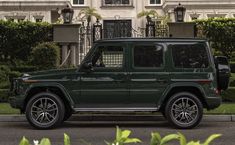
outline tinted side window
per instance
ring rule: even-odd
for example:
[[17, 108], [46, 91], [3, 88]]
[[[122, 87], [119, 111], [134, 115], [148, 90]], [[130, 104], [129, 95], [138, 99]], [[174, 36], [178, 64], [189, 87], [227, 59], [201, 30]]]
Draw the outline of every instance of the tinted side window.
[[208, 60], [208, 56], [206, 48], [203, 44], [186, 44], [182, 45], [172, 45], [172, 49], [173, 59], [175, 67], [180, 68], [207, 68], [209, 63]]
[[134, 47], [134, 67], [154, 67], [154, 68], [158, 67], [162, 67], [163, 65], [163, 46], [159, 45], [139, 45]]
[[112, 68], [121, 68], [123, 65], [123, 58], [124, 54], [123, 49], [121, 46], [99, 46], [92, 59], [92, 63], [94, 67]]

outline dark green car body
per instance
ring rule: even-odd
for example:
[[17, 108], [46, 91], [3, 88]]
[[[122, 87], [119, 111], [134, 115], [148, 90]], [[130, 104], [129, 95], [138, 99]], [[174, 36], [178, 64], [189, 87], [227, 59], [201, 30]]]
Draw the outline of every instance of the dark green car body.
[[52, 70], [29, 73], [12, 81], [10, 103], [12, 107], [20, 109], [22, 113], [25, 113], [27, 119], [32, 126], [41, 129], [46, 129], [54, 127], [67, 120], [73, 113], [86, 112], [116, 112], [120, 113], [129, 112], [151, 112], [160, 111], [163, 115], [170, 123], [179, 128], [192, 128], [198, 125], [202, 118], [204, 108], [209, 110], [218, 107], [221, 103], [221, 98], [218, 93], [222, 90], [226, 90], [228, 86], [230, 71], [226, 57], [213, 57], [208, 42], [201, 39], [169, 38], [161, 39], [139, 38], [124, 38], [118, 39], [100, 40], [95, 43], [86, 56], [79, 67], [75, 69]]
[[[27, 74], [20, 78], [14, 80], [12, 84], [12, 97], [10, 97], [10, 103], [13, 108], [18, 108], [24, 113], [29, 99], [36, 94], [43, 91], [52, 92], [61, 97], [66, 107], [71, 109], [75, 112], [90, 111], [114, 112], [117, 111], [121, 112], [132, 111], [160, 111], [164, 106], [172, 95], [178, 92], [190, 92], [196, 95], [202, 103], [204, 108], [211, 109], [218, 107], [221, 103], [221, 98], [218, 94], [217, 89], [216, 70], [212, 54], [208, 44], [206, 40], [196, 39], [112, 39], [108, 40], [101, 40], [96, 42], [83, 61], [79, 68], [73, 69], [53, 70], [36, 72]], [[198, 45], [203, 46], [206, 50], [208, 62], [205, 67], [199, 67], [185, 68], [175, 67], [172, 47], [174, 45]], [[103, 46], [123, 47], [122, 63], [120, 67], [95, 67], [89, 68], [83, 66], [93, 60], [91, 58], [95, 56], [94, 53], [101, 47], [99, 46], [105, 47]], [[162, 62], [161, 66], [145, 67], [134, 66], [134, 52], [133, 48], [136, 46], [146, 46], [160, 45], [155, 51], [162, 51]], [[143, 58], [140, 53], [136, 53], [136, 61]], [[152, 58], [157, 60], [159, 58]], [[141, 63], [145, 64], [143, 61]]]

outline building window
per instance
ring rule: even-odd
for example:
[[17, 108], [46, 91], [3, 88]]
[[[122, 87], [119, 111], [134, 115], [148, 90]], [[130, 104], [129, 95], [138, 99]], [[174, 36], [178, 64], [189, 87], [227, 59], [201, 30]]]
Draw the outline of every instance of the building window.
[[103, 34], [104, 32], [104, 38], [109, 38], [126, 37], [131, 37], [132, 35], [132, 21], [130, 20], [104, 20], [104, 25], [103, 23], [104, 29]]
[[134, 0], [102, 0], [102, 6], [132, 6], [132, 1]]
[[161, 0], [150, 0], [150, 4], [157, 5], [157, 4], [161, 4]]
[[42, 22], [42, 18], [37, 18], [36, 17], [35, 22]]
[[14, 22], [14, 18], [9, 18], [6, 20], [13, 22]]
[[84, 5], [84, 0], [73, 0], [73, 4], [76, 5]]
[[105, 4], [129, 4], [131, 2], [128, 0], [105, 0]]
[[21, 22], [25, 20], [25, 16], [6, 16], [6, 20], [13, 22]]
[[195, 20], [199, 19], [200, 14], [198, 14], [195, 12], [191, 14], [190, 13], [191, 20]]
[[43, 20], [43, 16], [34, 16], [35, 23], [36, 22], [42, 22]]
[[24, 20], [24, 18], [21, 18], [17, 19], [17, 22], [23, 22]]

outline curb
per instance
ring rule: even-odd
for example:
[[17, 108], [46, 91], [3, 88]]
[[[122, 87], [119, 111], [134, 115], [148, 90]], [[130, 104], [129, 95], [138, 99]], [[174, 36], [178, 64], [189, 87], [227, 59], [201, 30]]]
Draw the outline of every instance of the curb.
[[[165, 121], [165, 118], [161, 115], [108, 115], [110, 116], [104, 115], [84, 115], [80, 114], [82, 115], [72, 115], [68, 121], [95, 121], [97, 122], [102, 121], [111, 122], [115, 121], [120, 122], [126, 121], [124, 122], [143, 121], [147, 121], [145, 122], [154, 121]], [[202, 121], [205, 122], [235, 122], [235, 115], [204, 115]], [[0, 115], [0, 122], [27, 122], [25, 115]]]

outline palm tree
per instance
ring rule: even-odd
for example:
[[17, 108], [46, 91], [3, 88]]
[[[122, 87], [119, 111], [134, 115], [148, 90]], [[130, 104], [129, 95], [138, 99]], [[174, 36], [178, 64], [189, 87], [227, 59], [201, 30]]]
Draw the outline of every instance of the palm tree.
[[98, 11], [94, 8], [89, 7], [89, 8], [82, 9], [78, 14], [78, 17], [82, 17], [80, 18], [83, 19], [85, 18], [86, 19], [88, 24], [86, 25], [89, 26], [91, 21], [92, 17], [95, 17], [97, 19], [102, 19], [101, 15], [96, 12]]
[[146, 18], [151, 17], [153, 17], [154, 18], [159, 16], [157, 12], [158, 11], [153, 10], [147, 11], [142, 10], [144, 11], [141, 11], [141, 12], [137, 14], [137, 18], [146, 17]]
[[148, 20], [152, 21], [151, 18], [159, 18], [157, 19], [162, 20], [163, 24], [164, 25], [165, 25], [169, 22], [171, 21], [169, 16], [168, 15], [160, 16], [158, 14], [156, 10], [152, 10], [148, 11], [143, 11], [139, 13], [138, 12], [137, 18], [146, 17], [147, 21], [150, 21]]

